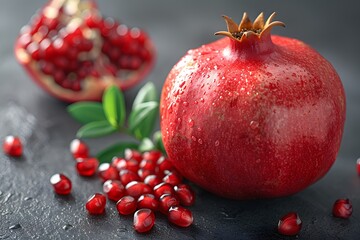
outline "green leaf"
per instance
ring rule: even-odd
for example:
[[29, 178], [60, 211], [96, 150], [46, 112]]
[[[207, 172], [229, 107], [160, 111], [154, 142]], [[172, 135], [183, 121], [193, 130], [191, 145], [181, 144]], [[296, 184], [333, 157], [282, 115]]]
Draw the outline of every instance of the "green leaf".
[[121, 91], [115, 86], [110, 86], [112, 87], [107, 88], [103, 96], [103, 108], [107, 119], [112, 126], [116, 128], [120, 128], [124, 125], [126, 112], [125, 102], [124, 97]]
[[92, 122], [85, 125], [78, 130], [77, 135], [78, 138], [93, 138], [108, 135], [117, 131], [118, 130], [111, 125], [110, 125], [108, 121], [99, 121], [95, 122]]
[[95, 102], [80, 102], [69, 105], [67, 108], [67, 110], [72, 117], [79, 122], [83, 124], [85, 124], [96, 121], [101, 121], [106, 120], [106, 117], [103, 110], [101, 103]]
[[158, 114], [158, 102], [154, 101], [149, 101], [151, 102], [145, 102], [138, 105], [131, 111], [128, 122], [129, 124], [129, 129], [132, 134], [138, 139], [142, 139], [149, 136], [153, 130], [155, 121]]
[[156, 149], [160, 150], [163, 154], [166, 154], [165, 148], [163, 144], [161, 131], [156, 131], [153, 135], [153, 142], [156, 148]]
[[139, 151], [142, 152], [153, 150], [155, 149], [155, 147], [152, 141], [148, 138], [143, 138], [138, 148]]
[[140, 89], [134, 100], [132, 108], [134, 109], [136, 106], [142, 103], [152, 101], [157, 101], [157, 93], [155, 85], [151, 82], [148, 82]]
[[125, 149], [129, 148], [132, 149], [138, 149], [138, 144], [129, 142], [122, 142], [113, 145], [99, 152], [96, 156], [100, 163], [110, 163], [113, 157], [116, 156], [123, 156]]

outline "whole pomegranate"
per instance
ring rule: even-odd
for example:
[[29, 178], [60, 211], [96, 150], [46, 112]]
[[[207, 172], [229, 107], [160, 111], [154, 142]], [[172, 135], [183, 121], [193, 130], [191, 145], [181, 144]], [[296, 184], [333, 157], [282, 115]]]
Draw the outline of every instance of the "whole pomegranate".
[[183, 176], [209, 191], [225, 197], [239, 199], [280, 197], [296, 193], [323, 177], [335, 161], [342, 137], [345, 118], [345, 96], [341, 80], [330, 63], [314, 50], [299, 40], [278, 36], [271, 36], [270, 32], [273, 26], [284, 26], [283, 22], [273, 21], [275, 12], [265, 21], [262, 12], [252, 24], [245, 12], [240, 25], [224, 15], [228, 30], [215, 33], [226, 37], [188, 52], [174, 67], [169, 74], [163, 87], [161, 99], [161, 128], [165, 148], [174, 165]]
[[123, 90], [133, 86], [146, 76], [152, 68], [154, 60], [154, 47], [150, 39], [145, 32], [137, 28], [130, 28], [109, 17], [102, 17], [94, 1], [86, 0], [51, 0], [32, 18], [29, 24], [23, 27], [15, 44], [15, 54], [18, 60], [24, 67], [30, 75], [43, 89], [59, 99], [70, 102], [90, 100], [101, 100], [102, 94], [106, 87], [114, 84]]

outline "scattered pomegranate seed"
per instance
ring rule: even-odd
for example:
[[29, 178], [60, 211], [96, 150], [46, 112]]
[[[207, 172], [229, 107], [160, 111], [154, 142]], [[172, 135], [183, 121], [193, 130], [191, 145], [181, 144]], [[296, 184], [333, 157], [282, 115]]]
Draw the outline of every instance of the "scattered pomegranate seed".
[[116, 168], [115, 168], [108, 163], [103, 163], [99, 166], [98, 171], [99, 169], [99, 176], [104, 182], [108, 180], [119, 180], [119, 173]]
[[352, 214], [353, 208], [352, 210], [352, 205], [349, 199], [339, 199], [335, 201], [332, 212], [335, 217], [346, 219], [350, 217]]
[[156, 198], [160, 198], [162, 195], [167, 194], [175, 195], [175, 192], [172, 185], [163, 182], [157, 185], [153, 188], [154, 194]]
[[357, 160], [356, 164], [357, 166], [357, 171], [360, 176], [360, 158], [358, 159]]
[[127, 160], [123, 158], [120, 158], [116, 157], [112, 159], [112, 164], [110, 164], [118, 170], [118, 171], [125, 170], [125, 169], [128, 170], [135, 172], [137, 172], [139, 168], [139, 164], [136, 160], [132, 159]]
[[23, 150], [22, 143], [19, 137], [13, 136], [7, 136], [4, 141], [3, 145], [3, 149], [4, 153], [10, 156], [15, 157], [20, 157], [22, 154]]
[[174, 189], [176, 193], [176, 195], [180, 201], [181, 204], [185, 206], [191, 206], [194, 204], [195, 200], [195, 195], [193, 191], [189, 185], [184, 184], [180, 184], [180, 185], [174, 187]]
[[182, 178], [176, 173], [174, 172], [170, 172], [163, 178], [163, 182], [171, 184], [173, 186], [175, 186], [181, 183], [182, 182]]
[[142, 182], [143, 181], [144, 181], [147, 176], [152, 175], [156, 172], [144, 169], [139, 169], [137, 172], [138, 175]]
[[144, 183], [148, 185], [152, 188], [153, 188], [157, 185], [163, 182], [162, 181], [157, 175], [149, 175], [144, 179]]
[[50, 179], [50, 183], [51, 183], [53, 187], [55, 192], [60, 195], [67, 195], [71, 193], [72, 185], [71, 180], [63, 174], [59, 173], [58, 174], [54, 174]]
[[106, 198], [103, 194], [99, 193], [96, 193], [90, 197], [87, 202], [85, 206], [88, 212], [93, 215], [98, 215], [104, 213], [106, 204]]
[[121, 182], [116, 180], [107, 180], [103, 185], [103, 191], [107, 196], [110, 200], [115, 201], [119, 201], [125, 194], [125, 189]]
[[152, 193], [152, 188], [146, 184], [142, 182], [134, 181], [133, 181], [129, 183], [125, 186], [127, 194], [135, 198], [139, 198], [141, 195], [149, 193]]
[[178, 206], [180, 203], [178, 199], [173, 195], [169, 194], [163, 194], [159, 199], [159, 209], [163, 214], [167, 215], [170, 208], [173, 207]]
[[73, 139], [70, 145], [70, 150], [74, 158], [74, 159], [81, 158], [88, 158], [89, 156], [89, 149], [87, 145], [82, 141], [78, 139]]
[[142, 154], [139, 152], [135, 150], [129, 149], [125, 149], [124, 153], [125, 159], [130, 160], [130, 159], [134, 159], [139, 162], [143, 159]]
[[79, 175], [89, 177], [89, 176], [93, 176], [96, 172], [99, 165], [99, 163], [98, 159], [94, 158], [77, 158], [76, 161], [76, 169]]
[[174, 169], [173, 165], [168, 159], [163, 156], [159, 158], [157, 162], [159, 173], [164, 173], [166, 171], [172, 171]]
[[290, 212], [281, 218], [278, 223], [278, 232], [283, 235], [292, 236], [296, 235], [300, 232], [302, 224], [302, 222], [297, 213], [293, 212]]
[[140, 169], [146, 170], [154, 172], [156, 167], [156, 162], [155, 162], [151, 160], [143, 159], [140, 163], [139, 165]]
[[159, 204], [158, 200], [156, 200], [154, 195], [150, 194], [144, 194], [140, 196], [137, 202], [137, 205], [139, 209], [143, 208], [147, 208], [153, 211], [157, 211], [159, 206]]
[[155, 222], [155, 216], [153, 212], [149, 209], [139, 209], [139, 210], [135, 212], [134, 217], [133, 226], [136, 231], [140, 233], [142, 233], [147, 232], [151, 230]]
[[168, 220], [172, 223], [178, 226], [182, 227], [186, 227], [190, 226], [193, 222], [193, 218], [192, 213], [191, 211], [185, 208], [180, 206], [175, 206], [177, 207], [171, 207], [168, 212]]
[[150, 160], [150, 161], [157, 162], [158, 160], [162, 155], [162, 153], [161, 152], [156, 150], [151, 150], [153, 151], [144, 152], [142, 155], [143, 159]]
[[135, 212], [137, 208], [137, 202], [135, 198], [131, 196], [125, 196], [121, 198], [116, 204], [117, 209], [119, 213], [123, 215], [127, 215], [131, 214]]
[[130, 182], [135, 181], [140, 181], [140, 179], [138, 175], [134, 172], [127, 170], [121, 170], [119, 176], [120, 174], [120, 179], [122, 184], [125, 186]]

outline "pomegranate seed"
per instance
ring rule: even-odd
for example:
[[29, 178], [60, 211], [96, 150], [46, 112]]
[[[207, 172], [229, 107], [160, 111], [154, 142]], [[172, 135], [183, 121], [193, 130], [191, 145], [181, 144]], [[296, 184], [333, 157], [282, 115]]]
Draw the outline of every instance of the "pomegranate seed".
[[135, 150], [129, 149], [125, 149], [124, 153], [125, 157], [127, 160], [132, 159], [134, 159], [139, 162], [143, 159], [141, 153]]
[[85, 206], [88, 212], [93, 215], [98, 215], [104, 213], [106, 204], [106, 198], [103, 194], [99, 193], [96, 193], [90, 197], [87, 202]]
[[346, 219], [349, 218], [352, 214], [352, 210], [353, 212], [351, 201], [350, 203], [349, 199], [339, 199], [337, 200], [336, 200], [333, 206], [333, 210], [332, 211], [334, 216], [340, 218]]
[[40, 60], [40, 54], [39, 47], [38, 43], [34, 42], [33, 42], [29, 44], [26, 49], [27, 51], [31, 56], [31, 58], [35, 60], [36, 61]]
[[72, 154], [75, 159], [80, 158], [88, 158], [89, 156], [89, 149], [87, 145], [82, 141], [78, 139], [73, 139], [70, 145], [70, 150]]
[[130, 182], [135, 181], [140, 181], [140, 179], [138, 175], [134, 172], [127, 170], [121, 170], [119, 176], [120, 174], [120, 179], [121, 183], [125, 186]]
[[101, 23], [102, 19], [99, 15], [95, 14], [92, 13], [92, 14], [87, 15], [86, 19], [85, 17], [85, 22], [88, 27], [91, 28], [100, 28]]
[[178, 207], [171, 207], [168, 212], [168, 218], [169, 222], [181, 227], [186, 227], [190, 226], [193, 222], [193, 219], [192, 212], [189, 210], [180, 206], [176, 206]]
[[174, 169], [173, 165], [168, 159], [164, 157], [160, 157], [157, 162], [158, 168], [160, 173], [164, 173], [166, 170], [171, 171]]
[[115, 201], [119, 201], [125, 194], [125, 189], [121, 182], [116, 180], [107, 180], [103, 185], [103, 191], [107, 196], [110, 200]]
[[179, 185], [174, 187], [174, 189], [176, 193], [176, 195], [179, 199], [181, 204], [185, 206], [191, 206], [194, 204], [195, 200], [195, 195], [193, 191], [190, 187], [190, 186], [185, 184], [181, 184]]
[[175, 195], [175, 190], [174, 192], [173, 186], [167, 183], [160, 183], [153, 188], [154, 194], [156, 198], [160, 198], [162, 195], [167, 194]]
[[70, 194], [72, 188], [72, 184], [70, 179], [63, 174], [59, 173], [58, 174], [54, 174], [50, 179], [50, 183], [51, 183], [53, 187], [55, 192], [60, 195], [66, 195]]
[[133, 213], [136, 211], [137, 207], [137, 202], [135, 198], [131, 196], [124, 196], [116, 203], [116, 207], [119, 213], [120, 214], [124, 215], [128, 215]]
[[149, 193], [152, 193], [152, 191], [151, 187], [146, 184], [142, 182], [135, 181], [131, 181], [133, 182], [128, 183], [125, 188], [126, 188], [127, 194], [135, 198], [139, 198], [141, 195]]
[[156, 167], [156, 162], [149, 160], [143, 159], [140, 163], [139, 165], [140, 169], [146, 170], [154, 172]]
[[168, 214], [170, 207], [174, 207], [179, 205], [180, 203], [178, 199], [173, 195], [169, 194], [163, 194], [159, 199], [159, 210], [164, 214]]
[[175, 186], [181, 183], [182, 182], [182, 178], [177, 174], [173, 172], [169, 172], [163, 179], [163, 182], [171, 184], [171, 185]]
[[139, 209], [142, 208], [147, 208], [153, 211], [157, 211], [159, 206], [159, 204], [158, 200], [156, 200], [154, 195], [150, 194], [144, 194], [140, 196], [137, 202], [137, 205]]
[[94, 158], [77, 158], [76, 161], [76, 169], [79, 175], [89, 177], [94, 175], [99, 165], [99, 163], [98, 159]]
[[283, 235], [292, 236], [296, 235], [300, 232], [302, 224], [302, 222], [297, 213], [293, 212], [290, 212], [281, 218], [278, 223], [278, 232]]
[[142, 233], [147, 232], [151, 230], [155, 222], [155, 216], [153, 212], [149, 209], [144, 209], [140, 209], [139, 210], [135, 212], [134, 217], [133, 226], [136, 231], [140, 233]]
[[119, 173], [116, 168], [112, 167], [109, 163], [102, 163], [99, 167], [99, 176], [102, 180], [104, 182], [108, 180], [119, 180]]
[[132, 159], [127, 160], [123, 158], [119, 158], [115, 157], [112, 161], [112, 166], [117, 167], [115, 168], [119, 171], [125, 169], [135, 172], [137, 172], [139, 168], [139, 164], [136, 160]]
[[143, 158], [144, 159], [149, 160], [154, 162], [158, 162], [156, 161], [161, 157], [162, 153], [161, 152], [156, 150], [151, 150], [153, 151], [144, 152], [142, 156]]
[[144, 179], [144, 183], [148, 185], [152, 188], [153, 188], [157, 185], [163, 182], [162, 181], [157, 175], [149, 175]]
[[356, 160], [358, 161], [356, 162], [357, 166], [357, 171], [360, 176], [360, 158]]
[[4, 141], [3, 144], [3, 149], [4, 153], [10, 156], [15, 157], [19, 157], [22, 155], [23, 151], [22, 143], [19, 137], [13, 136], [7, 136]]
[[147, 176], [152, 175], [156, 172], [154, 171], [152, 171], [143, 169], [139, 169], [137, 172], [138, 175], [143, 182], [144, 180]]

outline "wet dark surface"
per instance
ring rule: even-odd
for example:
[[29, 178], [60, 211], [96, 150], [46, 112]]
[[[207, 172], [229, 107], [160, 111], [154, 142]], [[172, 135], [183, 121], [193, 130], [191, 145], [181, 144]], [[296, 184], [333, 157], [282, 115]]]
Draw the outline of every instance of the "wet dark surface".
[[[74, 169], [74, 163], [68, 151], [69, 143], [74, 137], [79, 125], [72, 120], [65, 110], [66, 105], [52, 98], [35, 86], [14, 59], [13, 43], [20, 28], [45, 1], [3, 1], [0, 14], [0, 139], [9, 134], [21, 136], [25, 143], [24, 157], [17, 159], [6, 157], [0, 150], [0, 239], [198, 239], [283, 239], [276, 231], [277, 220], [289, 211], [297, 211], [303, 221], [303, 227], [298, 239], [360, 239], [360, 177], [356, 174], [355, 161], [360, 155], [359, 141], [360, 131], [359, 91], [360, 35], [355, 30], [360, 24], [357, 14], [360, 5], [355, 1], [328, 1], [316, 2], [308, 0], [304, 1], [195, 1], [170, 2], [166, 1], [98, 1], [105, 15], [113, 16], [130, 25], [143, 27], [148, 31], [158, 48], [158, 61], [153, 73], [146, 79], [155, 82], [159, 91], [168, 71], [187, 50], [216, 39], [214, 32], [225, 28], [221, 15], [226, 14], [239, 21], [245, 9], [253, 19], [262, 10], [268, 15], [273, 11], [278, 12], [278, 18], [286, 23], [286, 29], [275, 29], [276, 33], [301, 39], [312, 46], [333, 63], [343, 81], [347, 97], [347, 121], [340, 154], [334, 166], [322, 180], [302, 192], [287, 198], [251, 201], [236, 201], [219, 198], [195, 187], [197, 198], [196, 206], [191, 207], [196, 221], [190, 228], [182, 229], [169, 225], [165, 217], [159, 215], [154, 228], [149, 234], [141, 235], [133, 231], [131, 217], [118, 216], [114, 203], [109, 203], [103, 216], [89, 216], [84, 209], [84, 204], [90, 195], [101, 190], [101, 184], [97, 179], [79, 178]], [[62, 197], [54, 194], [49, 183], [50, 176], [58, 171], [68, 175], [74, 184], [71, 196]], [[347, 197], [353, 202], [354, 214], [349, 220], [335, 219], [331, 214], [332, 203], [337, 199]], [[88, 141], [93, 153], [124, 137], [116, 135], [99, 140]], [[125, 93], [129, 106], [139, 87]]]

